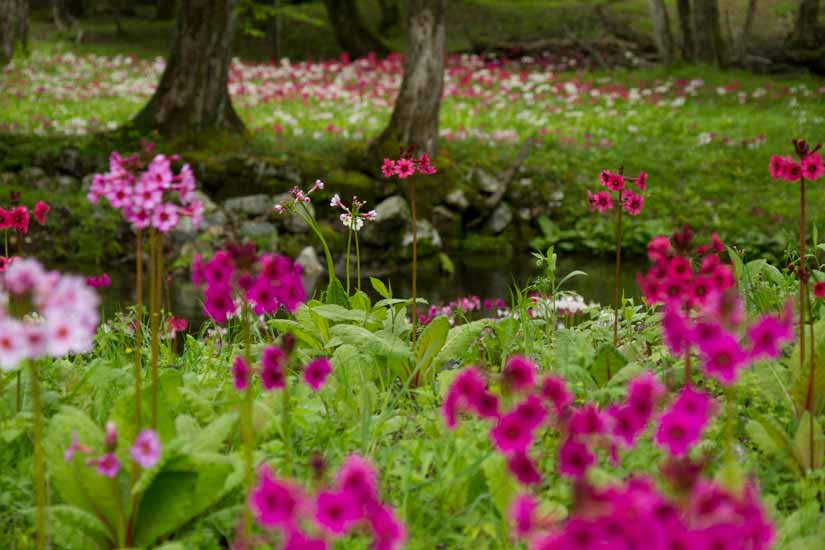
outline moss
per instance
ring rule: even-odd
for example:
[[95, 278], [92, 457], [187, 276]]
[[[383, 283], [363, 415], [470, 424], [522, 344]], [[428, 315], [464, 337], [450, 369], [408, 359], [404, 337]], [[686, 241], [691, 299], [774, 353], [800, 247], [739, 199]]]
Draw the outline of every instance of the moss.
[[511, 235], [507, 232], [495, 236], [473, 233], [466, 235], [459, 244], [459, 248], [460, 252], [470, 254], [495, 254], [505, 258], [512, 257], [514, 249]]

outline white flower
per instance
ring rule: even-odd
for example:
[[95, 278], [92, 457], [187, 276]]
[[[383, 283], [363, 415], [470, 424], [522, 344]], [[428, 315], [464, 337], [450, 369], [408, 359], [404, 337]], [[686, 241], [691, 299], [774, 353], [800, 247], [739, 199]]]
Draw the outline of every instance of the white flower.
[[339, 194], [335, 193], [331, 199], [330, 204], [331, 207], [336, 207], [340, 205], [341, 204], [341, 200]]

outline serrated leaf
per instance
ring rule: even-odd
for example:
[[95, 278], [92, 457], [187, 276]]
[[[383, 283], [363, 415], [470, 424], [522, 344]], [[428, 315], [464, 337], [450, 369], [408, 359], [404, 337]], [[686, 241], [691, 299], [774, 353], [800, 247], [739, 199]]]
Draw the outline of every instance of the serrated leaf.
[[467, 350], [471, 348], [479, 338], [483, 330], [492, 323], [486, 319], [482, 319], [454, 327], [449, 331], [444, 345], [434, 360], [433, 367], [439, 370], [450, 360], [459, 360], [466, 356]]
[[444, 316], [439, 316], [431, 320], [431, 321], [420, 335], [416, 343], [416, 364], [421, 378], [425, 380], [430, 366], [437, 355], [444, 346], [450, 329], [449, 320]]
[[800, 418], [794, 438], [794, 452], [797, 460], [804, 470], [817, 469], [821, 467], [825, 456], [825, 442], [820, 425], [815, 418], [812, 422], [809, 412], [805, 411]]
[[334, 276], [327, 288], [325, 296], [325, 304], [336, 305], [346, 308], [349, 307], [349, 300], [347, 294], [340, 281]]
[[83, 509], [69, 505], [53, 505], [48, 510], [49, 523], [53, 538], [61, 547], [81, 549], [105, 549], [114, 545], [114, 535], [104, 523], [95, 515]]
[[597, 351], [589, 370], [593, 379], [599, 387], [604, 387], [612, 377], [622, 369], [628, 362], [627, 358], [613, 346], [609, 344], [605, 344]]
[[383, 298], [388, 299], [392, 299], [392, 294], [387, 288], [385, 284], [379, 279], [374, 277], [370, 277], [370, 281], [373, 289]]
[[191, 442], [191, 452], [199, 453], [206, 452], [218, 452], [222, 446], [224, 442], [232, 433], [238, 421], [238, 415], [235, 411], [220, 416], [200, 431]]
[[502, 517], [508, 517], [510, 505], [518, 490], [518, 485], [514, 480], [510, 474], [505, 457], [499, 454], [494, 454], [488, 458], [482, 463], [482, 467], [490, 494], [491, 501], [493, 502]]
[[348, 325], [336, 325], [331, 328], [331, 334], [341, 339], [344, 343], [353, 345], [360, 349], [377, 355], [383, 357], [401, 360], [406, 359], [408, 360], [412, 358], [412, 353], [410, 349], [409, 344], [394, 336], [380, 333], [374, 333], [360, 326]]

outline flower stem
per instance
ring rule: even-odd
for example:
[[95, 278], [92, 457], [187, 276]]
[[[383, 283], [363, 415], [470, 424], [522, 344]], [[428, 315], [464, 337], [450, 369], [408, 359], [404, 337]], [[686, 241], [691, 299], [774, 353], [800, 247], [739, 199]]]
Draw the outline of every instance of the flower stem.
[[143, 233], [139, 230], [137, 233], [136, 250], [136, 299], [134, 361], [135, 421], [135, 433], [138, 433], [141, 423], [141, 404], [142, 352], [142, 323], [143, 317], [142, 313], [143, 301]]
[[284, 468], [287, 476], [291, 476], [292, 458], [291, 422], [290, 411], [291, 406], [290, 397], [290, 387], [287, 372], [284, 372], [284, 387], [282, 391], [282, 427], [284, 439], [285, 457], [285, 464]]
[[[245, 468], [245, 485], [248, 493], [254, 484], [254, 459], [253, 455], [255, 442], [253, 423], [253, 384], [250, 378], [245, 389], [242, 411], [242, 416], [244, 447], [243, 451]], [[244, 301], [242, 312], [242, 326], [244, 342], [244, 357], [247, 365], [251, 367], [251, 335], [249, 315], [249, 303]], [[244, 529], [247, 536], [251, 533], [252, 523], [252, 516], [248, 506], [246, 506], [244, 516]]]
[[45, 549], [47, 540], [46, 532], [47, 522], [46, 514], [47, 500], [46, 485], [45, 458], [43, 446], [43, 415], [37, 363], [33, 360], [29, 360], [31, 380], [31, 390], [33, 413], [33, 463], [36, 510], [36, 548], [40, 550]]
[[[615, 269], [614, 292], [614, 321], [613, 340], [614, 348], [618, 346], [619, 301], [620, 284], [621, 262], [622, 221], [622, 190], [618, 190], [617, 218], [616, 239], [616, 258]], [[608, 380], [611, 374], [608, 372]]]
[[806, 409], [809, 414], [809, 440], [810, 466], [813, 470], [815, 462], [815, 410], [817, 405], [814, 401], [813, 391], [815, 386], [815, 379], [816, 373], [814, 327], [811, 302], [810, 296], [806, 292], [807, 312], [808, 317], [811, 321], [809, 327], [810, 350], [809, 359], [809, 373], [806, 397]]
[[[415, 197], [414, 177], [410, 179], [410, 200], [412, 220], [412, 336], [412, 347], [415, 348], [416, 344], [417, 320], [418, 322], [417, 311], [417, 223]], [[416, 384], [418, 381], [418, 373], [416, 376]]]
[[21, 370], [18, 370], [16, 378], [16, 408], [18, 415], [22, 409], [22, 379]]
[[345, 262], [346, 270], [346, 287], [347, 295], [350, 296], [350, 259], [352, 236], [353, 232], [351, 226], [348, 230], [347, 250]]
[[156, 429], [157, 423], [158, 371], [159, 339], [161, 294], [161, 267], [163, 252], [161, 235], [153, 228], [151, 232], [151, 260], [152, 260], [150, 285], [151, 285], [150, 311], [151, 319], [151, 363], [152, 395], [152, 410], [151, 423], [152, 429]]
[[807, 296], [806, 287], [805, 251], [806, 237], [805, 180], [803, 176], [800, 186], [800, 218], [799, 251], [800, 256], [798, 272], [799, 282], [799, 320], [800, 342], [800, 373], [804, 372], [805, 358], [805, 301]]
[[304, 204], [300, 203], [301, 208], [304, 210], [304, 215], [296, 211], [296, 212], [313, 231], [319, 239], [324, 250], [327, 266], [329, 284], [332, 284], [335, 276], [334, 265], [330, 251], [325, 239], [318, 226], [315, 222], [312, 215]]
[[358, 232], [356, 230], [355, 235], [356, 259], [357, 281], [357, 289], [360, 293], [361, 289], [361, 281], [360, 258], [360, 253], [358, 236]]
[[691, 384], [691, 374], [692, 370], [691, 363], [691, 350], [688, 344], [685, 351], [685, 369], [684, 373], [685, 377], [684, 388], [690, 388]]

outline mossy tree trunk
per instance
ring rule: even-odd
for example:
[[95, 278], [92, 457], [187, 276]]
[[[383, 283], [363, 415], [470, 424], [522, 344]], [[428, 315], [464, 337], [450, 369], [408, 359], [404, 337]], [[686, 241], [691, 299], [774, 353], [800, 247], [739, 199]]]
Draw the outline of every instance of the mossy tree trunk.
[[388, 126], [372, 145], [372, 150], [380, 155], [385, 151], [397, 157], [399, 147], [413, 145], [417, 153], [426, 152], [432, 157], [436, 155], [439, 120], [439, 113], [442, 95], [445, 52], [445, 16], [446, 0], [408, 0], [407, 7], [408, 30], [407, 47], [403, 79]]
[[681, 50], [682, 58], [687, 61], [693, 61], [694, 42], [692, 26], [691, 11], [691, 5], [690, 0], [677, 0], [677, 9], [681, 34]]
[[799, 0], [799, 5], [793, 35], [793, 41], [803, 47], [814, 48], [821, 45], [818, 39], [819, 31], [818, 24], [820, 9], [819, 0]]
[[354, 58], [362, 57], [370, 53], [374, 53], [383, 56], [390, 52], [388, 47], [368, 26], [358, 8], [357, 0], [324, 0], [329, 19], [337, 41], [341, 48]]
[[4, 66], [11, 60], [18, 45], [22, 45], [25, 49], [28, 45], [28, 21], [29, 11], [28, 0], [0, 0], [0, 67]]
[[663, 63], [670, 65], [673, 61], [673, 52], [674, 48], [668, 13], [663, 0], [649, 0], [649, 5], [654, 28], [654, 36], [658, 52], [661, 58]]
[[236, 0], [179, 0], [175, 38], [170, 56], [158, 87], [148, 103], [135, 118], [133, 124], [143, 131], [156, 129], [165, 134], [171, 134], [218, 129], [242, 132], [244, 125], [233, 108], [227, 88], [232, 38], [234, 33]]
[[695, 0], [693, 6], [695, 39], [694, 44], [694, 50], [697, 61], [715, 65], [725, 65], [725, 49], [721, 29], [718, 0]]

